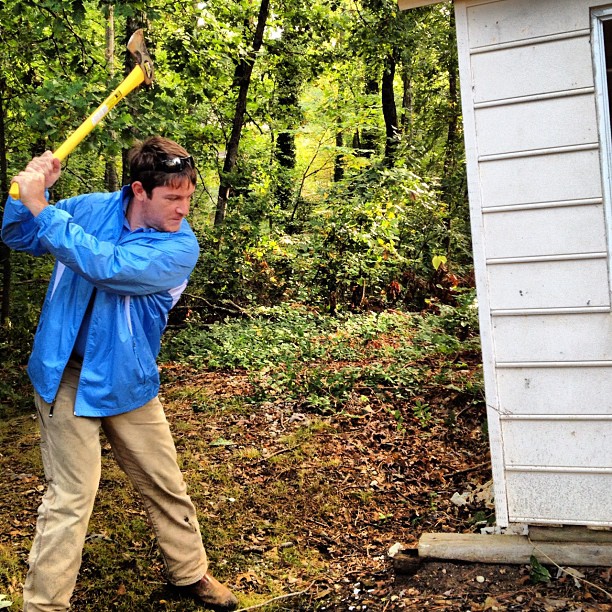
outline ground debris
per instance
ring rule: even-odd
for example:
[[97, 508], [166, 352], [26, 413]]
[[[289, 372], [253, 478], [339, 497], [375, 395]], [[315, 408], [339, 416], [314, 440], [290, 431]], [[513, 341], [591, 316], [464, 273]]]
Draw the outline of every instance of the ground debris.
[[[320, 414], [286, 399], [254, 403], [249, 375], [239, 372], [201, 372], [166, 363], [162, 393], [188, 487], [200, 514], [202, 531], [214, 573], [239, 593], [244, 608], [270, 602], [262, 610], [391, 612], [397, 610], [461, 612], [579, 612], [612, 612], [604, 593], [579, 586], [570, 570], [544, 584], [531, 584], [528, 567], [431, 562], [420, 564], [412, 576], [395, 575], [389, 549], [414, 548], [422, 532], [472, 532], [493, 519], [490, 498], [490, 478], [484, 404], [452, 405], [447, 387], [431, 382], [420, 399], [430, 407], [426, 424], [406, 403], [386, 403], [384, 399], [368, 398], [367, 405], [357, 400], [342, 412]], [[195, 610], [191, 604], [175, 600], [164, 584], [163, 561], [146, 523], [146, 512], [108, 451], [103, 454], [103, 478], [86, 545], [83, 566], [72, 608], [76, 612], [88, 610]], [[0, 469], [5, 478], [0, 480], [0, 566], [0, 592], [18, 593], [25, 573], [27, 556], [44, 479], [37, 447], [38, 433], [29, 415], [12, 419], [0, 431]], [[611, 573], [603, 568], [584, 569], [587, 580], [606, 587]], [[479, 365], [474, 357], [465, 356], [463, 368], [477, 373]], [[432, 361], [432, 372], [439, 373], [442, 366]], [[455, 493], [465, 502], [456, 505]]]

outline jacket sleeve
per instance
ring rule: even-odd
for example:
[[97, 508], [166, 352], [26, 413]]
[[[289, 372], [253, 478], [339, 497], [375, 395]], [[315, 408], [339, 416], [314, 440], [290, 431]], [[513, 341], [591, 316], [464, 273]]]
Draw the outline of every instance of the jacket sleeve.
[[199, 252], [197, 240], [186, 222], [177, 233], [158, 233], [153, 239], [151, 231], [136, 232], [118, 244], [101, 240], [88, 233], [79, 225], [73, 222], [72, 214], [55, 206], [48, 206], [34, 220], [37, 227], [37, 239], [44, 248], [69, 268], [101, 289], [124, 295], [145, 295], [169, 290], [183, 283], [195, 266]]
[[[4, 243], [11, 248], [18, 251], [24, 251], [36, 256], [50, 253], [39, 234], [39, 222], [21, 202], [9, 196], [6, 202], [2, 223], [2, 232], [1, 236]], [[57, 204], [57, 208], [64, 209], [70, 213], [88, 196], [85, 194], [62, 200]], [[49, 193], [46, 189], [45, 197], [49, 202]]]
[[[2, 226], [2, 239], [5, 244], [14, 250], [25, 251], [33, 255], [37, 256], [46, 254], [48, 251], [38, 238], [38, 226], [34, 217], [26, 207], [19, 201], [9, 196], [5, 205]], [[45, 196], [48, 201], [48, 192], [45, 192]]]

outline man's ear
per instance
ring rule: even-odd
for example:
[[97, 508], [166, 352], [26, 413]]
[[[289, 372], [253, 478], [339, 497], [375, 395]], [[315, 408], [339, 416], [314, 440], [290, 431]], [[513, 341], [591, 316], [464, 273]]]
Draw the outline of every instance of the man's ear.
[[144, 201], [147, 196], [145, 189], [140, 181], [134, 181], [131, 185], [132, 191], [136, 199], [140, 201]]

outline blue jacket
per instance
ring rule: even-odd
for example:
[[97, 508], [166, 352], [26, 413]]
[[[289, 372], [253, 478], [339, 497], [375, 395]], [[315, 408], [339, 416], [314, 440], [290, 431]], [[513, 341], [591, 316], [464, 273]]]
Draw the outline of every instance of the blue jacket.
[[125, 208], [131, 189], [125, 186], [120, 192], [81, 195], [48, 206], [35, 219], [22, 203], [9, 197], [4, 211], [2, 239], [9, 247], [36, 255], [51, 253], [56, 261], [39, 322], [28, 367], [28, 373], [36, 391], [47, 402], [52, 403], [56, 396], [63, 372], [72, 352], [79, 329], [94, 289], [96, 288], [89, 331], [75, 405], [75, 415], [100, 417], [115, 415], [138, 408], [156, 396], [159, 388], [159, 376], [156, 361], [169, 311], [179, 298], [196, 263], [199, 252], [197, 240], [185, 219], [178, 232], [168, 233], [146, 228], [124, 233]]

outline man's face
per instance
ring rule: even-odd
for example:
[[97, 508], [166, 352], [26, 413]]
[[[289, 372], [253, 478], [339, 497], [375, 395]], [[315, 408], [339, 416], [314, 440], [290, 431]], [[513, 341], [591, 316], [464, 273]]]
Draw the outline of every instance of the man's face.
[[188, 180], [179, 184], [155, 187], [152, 191], [150, 199], [144, 192], [143, 196], [141, 221], [143, 226], [166, 232], [175, 232], [179, 230], [182, 221], [189, 213], [191, 197], [196, 188]]

